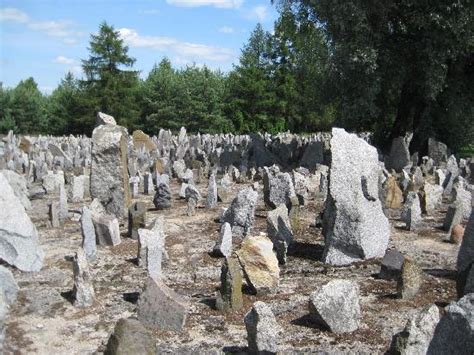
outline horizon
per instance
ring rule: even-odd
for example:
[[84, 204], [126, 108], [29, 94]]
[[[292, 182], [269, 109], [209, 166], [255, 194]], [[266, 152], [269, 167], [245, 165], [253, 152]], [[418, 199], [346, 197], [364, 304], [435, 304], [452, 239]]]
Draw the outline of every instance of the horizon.
[[4, 0], [0, 9], [0, 81], [4, 87], [13, 88], [22, 80], [33, 77], [41, 92], [49, 95], [69, 71], [76, 77], [82, 77], [81, 59], [87, 59], [89, 55], [88, 48], [91, 34], [96, 33], [101, 22], [105, 21], [119, 31], [129, 49], [129, 55], [136, 59], [133, 69], [139, 71], [142, 79], [146, 78], [152, 67], [166, 57], [175, 68], [184, 68], [189, 65], [206, 66], [213, 70], [228, 72], [237, 63], [241, 50], [257, 23], [261, 23], [265, 30], [271, 31], [278, 14], [275, 5], [266, 0], [143, 0], [135, 2], [104, 0], [69, 0], [66, 6], [58, 0], [45, 0], [39, 4], [34, 0], [24, 0], [20, 1]]

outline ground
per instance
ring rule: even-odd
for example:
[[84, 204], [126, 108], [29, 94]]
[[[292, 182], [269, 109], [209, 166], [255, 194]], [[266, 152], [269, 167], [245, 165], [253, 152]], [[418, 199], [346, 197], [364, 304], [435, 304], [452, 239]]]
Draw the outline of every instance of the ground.
[[[186, 202], [174, 198], [172, 208], [163, 212], [153, 209], [152, 196], [141, 195], [140, 199], [148, 204], [147, 223], [160, 215], [165, 217], [166, 247], [170, 258], [163, 266], [165, 283], [189, 300], [190, 312], [183, 332], [166, 332], [150, 329], [156, 337], [158, 352], [199, 353], [245, 352], [247, 343], [243, 319], [254, 301], [259, 300], [269, 303], [283, 331], [280, 338], [281, 352], [348, 352], [383, 353], [388, 349], [392, 336], [403, 328], [409, 317], [425, 305], [436, 303], [441, 309], [455, 298], [455, 265], [457, 246], [442, 241], [445, 235], [440, 228], [446, 210], [444, 205], [434, 216], [424, 218], [424, 227], [416, 232], [406, 231], [398, 218], [391, 218], [391, 234], [390, 247], [395, 247], [418, 262], [425, 272], [424, 284], [417, 298], [408, 301], [396, 299], [396, 281], [379, 280], [380, 260], [370, 260], [345, 267], [332, 267], [322, 263], [323, 238], [320, 229], [315, 226], [315, 218], [322, 208], [322, 200], [313, 200], [301, 209], [298, 220], [293, 220], [296, 236], [286, 265], [281, 267], [279, 288], [276, 294], [257, 297], [245, 292], [244, 297], [244, 308], [238, 312], [223, 314], [214, 307], [220, 280], [220, 270], [223, 259], [212, 257], [210, 253], [218, 235], [219, 225], [217, 218], [224, 203], [213, 209], [197, 208], [195, 217], [186, 217]], [[121, 226], [123, 243], [114, 247], [98, 247], [98, 260], [90, 265], [97, 299], [94, 305], [85, 309], [75, 308], [70, 301], [73, 282], [71, 258], [82, 242], [78, 212], [84, 203], [70, 204], [70, 219], [63, 227], [52, 229], [47, 223], [47, 202], [58, 197], [46, 195], [43, 199], [32, 201], [33, 207], [29, 213], [39, 232], [41, 244], [46, 254], [43, 269], [37, 273], [24, 273], [11, 269], [20, 287], [18, 302], [13, 306], [7, 325], [6, 354], [85, 354], [103, 351], [116, 322], [121, 318], [136, 315], [136, 302], [146, 280], [146, 271], [136, 265], [137, 242], [126, 237], [126, 224]], [[314, 324], [308, 317], [308, 301], [310, 293], [333, 278], [343, 278], [355, 281], [360, 285], [363, 317], [361, 328], [351, 334], [335, 335]], [[259, 191], [259, 202], [253, 234], [265, 232], [267, 211], [263, 203], [262, 191]], [[179, 185], [172, 183], [173, 196], [178, 196]], [[204, 197], [207, 191], [206, 184], [198, 184], [200, 190]], [[235, 194], [245, 184], [235, 184], [232, 189]]]

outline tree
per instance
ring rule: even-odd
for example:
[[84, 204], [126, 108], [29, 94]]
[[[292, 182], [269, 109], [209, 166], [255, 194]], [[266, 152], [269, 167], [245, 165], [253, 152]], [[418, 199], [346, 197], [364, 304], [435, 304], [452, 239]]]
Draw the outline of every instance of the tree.
[[103, 111], [114, 116], [120, 124], [133, 128], [137, 125], [139, 114], [139, 110], [137, 104], [137, 99], [139, 84], [138, 71], [122, 69], [133, 66], [135, 59], [128, 55], [128, 48], [120, 37], [120, 33], [105, 22], [100, 25], [98, 34], [92, 34], [90, 44], [89, 50], [91, 54], [88, 59], [82, 61], [83, 69], [87, 79], [83, 84], [89, 95], [92, 99], [90, 103], [94, 111]]
[[11, 107], [12, 93], [10, 89], [4, 88], [2, 83], [0, 81], [0, 132], [4, 134], [8, 133], [11, 129], [12, 130], [17, 133], [17, 127], [14, 119], [11, 112]]

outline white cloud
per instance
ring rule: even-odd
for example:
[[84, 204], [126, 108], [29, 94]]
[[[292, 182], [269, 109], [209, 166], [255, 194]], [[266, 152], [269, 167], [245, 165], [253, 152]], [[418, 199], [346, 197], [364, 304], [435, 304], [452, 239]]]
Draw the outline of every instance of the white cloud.
[[218, 8], [236, 9], [240, 7], [244, 0], [166, 0], [168, 4], [181, 7], [191, 7], [212, 6]]
[[218, 31], [222, 33], [229, 34], [234, 33], [234, 29], [232, 27], [226, 26], [224, 26], [218, 29]]
[[248, 18], [254, 19], [255, 18], [260, 22], [261, 22], [265, 21], [268, 15], [268, 10], [267, 6], [261, 5], [253, 7], [248, 14]]
[[146, 10], [141, 10], [140, 9], [139, 14], [144, 15], [156, 15], [160, 13], [161, 12], [157, 9], [144, 9]]
[[232, 60], [234, 57], [234, 51], [230, 49], [206, 45], [180, 41], [174, 38], [157, 36], [142, 36], [134, 29], [123, 28], [119, 30], [121, 36], [128, 45], [132, 47], [148, 48], [163, 51], [172, 51], [176, 55], [187, 60], [199, 62], [203, 60], [206, 60], [218, 62], [224, 62]]
[[63, 37], [74, 36], [75, 32], [71, 30], [71, 22], [67, 21], [45, 21], [41, 22], [33, 22], [28, 25], [28, 27], [34, 30], [40, 31], [50, 36], [59, 37]]
[[29, 18], [27, 14], [18, 9], [14, 8], [1, 8], [0, 11], [0, 22], [3, 21], [7, 22], [8, 21], [14, 22], [25, 23], [29, 21]]
[[64, 56], [60, 55], [61, 56], [57, 56], [53, 61], [54, 63], [63, 64], [73, 64], [74, 62], [74, 60], [70, 58], [68, 58]]

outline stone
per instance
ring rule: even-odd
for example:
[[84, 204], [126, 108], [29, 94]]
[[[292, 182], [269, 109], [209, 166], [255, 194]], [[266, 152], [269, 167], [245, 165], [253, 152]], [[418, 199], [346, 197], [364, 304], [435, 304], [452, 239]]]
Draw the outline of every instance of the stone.
[[428, 305], [413, 317], [409, 319], [403, 331], [394, 335], [389, 353], [403, 355], [422, 354], [426, 354], [431, 341], [440, 318], [438, 307], [435, 305]]
[[61, 184], [59, 188], [59, 217], [60, 221], [64, 221], [68, 218], [69, 214], [69, 210], [67, 200], [67, 195], [64, 184]]
[[469, 355], [474, 353], [474, 292], [466, 295], [456, 302], [451, 302], [445, 309], [445, 313], [437, 325], [435, 329], [433, 337], [426, 354], [431, 355], [452, 354]]
[[399, 298], [404, 299], [411, 299], [415, 297], [418, 293], [422, 285], [423, 281], [423, 271], [416, 262], [409, 258], [405, 257], [402, 267], [401, 273], [397, 283], [397, 294]]
[[179, 196], [181, 199], [185, 199], [186, 197], [186, 190], [189, 184], [184, 182], [182, 182], [181, 185], [180, 189]]
[[419, 192], [420, 202], [422, 212], [428, 215], [430, 215], [438, 208], [442, 201], [443, 189], [440, 185], [434, 185], [427, 182], [426, 181]]
[[306, 177], [302, 174], [296, 171], [293, 171], [292, 176], [295, 193], [298, 200], [298, 204], [302, 206], [304, 206], [309, 196], [309, 188], [308, 183]]
[[70, 191], [70, 200], [75, 203], [81, 202], [84, 199], [86, 186], [90, 185], [89, 184], [89, 177], [85, 176], [86, 175], [83, 175], [79, 176], [75, 176], [73, 177]]
[[209, 181], [208, 188], [208, 192], [205, 204], [205, 208], [209, 209], [210, 208], [214, 208], [217, 204], [218, 195], [217, 192], [217, 185], [216, 183], [215, 174], [211, 174]]
[[453, 199], [454, 203], [458, 204], [462, 211], [462, 219], [468, 219], [471, 213], [472, 207], [472, 197], [471, 192], [465, 189], [465, 182], [462, 177], [458, 176], [454, 181], [451, 195]]
[[116, 122], [113, 116], [100, 112], [98, 112], [96, 116], [96, 127], [98, 126], [107, 124], [112, 125], [116, 125]]
[[244, 236], [249, 233], [253, 225], [255, 217], [255, 210], [257, 202], [258, 193], [251, 188], [247, 188], [239, 191], [229, 207], [224, 214], [223, 219], [224, 222], [228, 222], [232, 227], [232, 234], [238, 236]]
[[253, 292], [258, 295], [272, 293], [276, 291], [279, 283], [279, 274], [280, 270], [278, 264], [278, 260], [273, 252], [273, 243], [265, 236], [252, 236], [244, 239], [239, 250], [236, 253], [243, 270], [247, 282]]
[[274, 175], [270, 172], [268, 168], [265, 168], [265, 172], [263, 181], [264, 183], [264, 201], [267, 206], [271, 208], [275, 208], [281, 204], [285, 204], [290, 209], [292, 205], [293, 198], [296, 198], [296, 195], [290, 173], [283, 173], [279, 172]]
[[24, 177], [11, 170], [1, 170], [0, 173], [3, 174], [12, 188], [15, 195], [20, 201], [24, 208], [27, 210], [31, 209], [31, 203], [28, 197], [28, 190], [26, 181]]
[[128, 135], [127, 131], [124, 127], [108, 124], [96, 127], [92, 134], [92, 141], [90, 189], [92, 199], [97, 198], [103, 205], [107, 213], [119, 218], [125, 217], [131, 199], [130, 195], [128, 169]]
[[156, 208], [160, 210], [167, 209], [171, 207], [171, 192], [169, 187], [168, 184], [164, 183], [160, 183], [157, 188], [156, 191], [153, 201], [154, 204]]
[[0, 296], [8, 305], [12, 305], [16, 301], [18, 294], [19, 288], [15, 280], [13, 275], [9, 269], [1, 265], [0, 266]]
[[186, 165], [184, 161], [185, 160], [180, 159], [173, 162], [173, 172], [178, 181], [182, 181], [181, 180], [186, 170]]
[[438, 141], [433, 138], [429, 138], [428, 141], [428, 156], [433, 159], [434, 163], [434, 165], [439, 166], [447, 161], [448, 155], [448, 150], [447, 145], [443, 143]]
[[146, 328], [136, 319], [130, 318], [126, 319], [122, 318], [115, 324], [114, 332], [110, 337], [107, 344], [105, 355], [128, 355], [132, 354], [139, 355], [156, 355], [156, 346], [154, 338]]
[[144, 194], [147, 195], [151, 194], [154, 190], [153, 179], [151, 174], [147, 172], [144, 176]]
[[460, 224], [458, 224], [454, 226], [453, 227], [450, 234], [450, 242], [454, 244], [461, 245], [465, 230], [463, 226]]
[[286, 256], [289, 245], [293, 242], [293, 233], [291, 227], [288, 211], [285, 205], [281, 204], [275, 209], [269, 212], [267, 218], [267, 231], [268, 237], [272, 240], [273, 248], [276, 252], [277, 258], [280, 264], [286, 264]]
[[129, 207], [128, 216], [128, 236], [136, 241], [138, 238], [138, 228], [146, 228], [146, 214], [147, 210], [145, 204], [141, 202], [135, 202]]
[[134, 176], [129, 178], [129, 182], [131, 197], [132, 199], [138, 198], [139, 192], [139, 185], [140, 179], [138, 176]]
[[443, 222], [443, 230], [447, 231], [449, 236], [451, 234], [452, 228], [456, 225], [461, 224], [463, 219], [464, 214], [464, 210], [463, 207], [459, 201], [455, 201], [454, 203], [448, 206], [448, 209]]
[[401, 219], [406, 225], [407, 230], [415, 230], [420, 227], [422, 222], [421, 213], [421, 208], [419, 198], [417, 192], [409, 192], [401, 213]]
[[331, 142], [332, 165], [330, 169], [328, 197], [326, 201], [323, 216], [323, 233], [325, 240], [325, 248], [323, 254], [323, 262], [334, 265], [346, 265], [357, 261], [384, 256], [388, 244], [390, 233], [390, 226], [387, 218], [383, 212], [381, 202], [378, 198], [378, 184], [381, 167], [378, 162], [377, 150], [362, 139], [358, 138], [355, 134], [348, 134], [343, 129], [333, 128]]
[[[441, 169], [436, 169], [435, 172], [435, 180], [436, 184], [441, 186], [441, 188], [443, 184], [446, 179], [446, 176], [443, 170]], [[443, 187], [443, 191], [444, 193], [444, 189]]]
[[48, 171], [46, 175], [43, 178], [43, 183], [42, 185], [45, 190], [47, 194], [50, 194], [58, 192], [60, 186], [65, 184], [64, 183], [64, 175], [60, 173], [53, 173], [52, 171]]
[[458, 275], [457, 276], [457, 288], [458, 296], [461, 297], [465, 294], [465, 287], [467, 278], [470, 271], [472, 271], [474, 263], [474, 212], [471, 212], [471, 215], [465, 229], [464, 234], [461, 245], [459, 248], [456, 267]]
[[95, 295], [93, 286], [86, 255], [83, 249], [79, 248], [74, 258], [73, 263], [74, 285], [73, 293], [75, 298], [74, 306], [79, 307], [89, 307], [94, 303]]
[[49, 204], [49, 217], [51, 225], [53, 228], [57, 228], [61, 225], [59, 217], [59, 202], [55, 201], [54, 201]]
[[261, 301], [258, 301], [253, 304], [252, 308], [245, 316], [244, 321], [247, 331], [248, 353], [253, 354], [276, 354], [279, 349], [278, 341], [281, 330], [271, 309], [267, 304]]
[[160, 227], [157, 226], [151, 230], [147, 229], [138, 229], [138, 264], [146, 268], [149, 276], [156, 280], [161, 279], [162, 277], [162, 263], [164, 251], [165, 236], [161, 228], [162, 222], [158, 222]]
[[360, 325], [362, 316], [360, 307], [359, 294], [359, 286], [354, 282], [348, 280], [336, 279], [329, 282], [310, 295], [309, 308], [310, 314], [315, 322], [322, 325], [334, 333], [343, 333], [352, 332], [358, 329]]
[[320, 141], [316, 141], [308, 144], [304, 152], [299, 164], [300, 166], [308, 168], [311, 172], [315, 170], [318, 164], [322, 164], [324, 161], [324, 143]]
[[385, 200], [385, 208], [398, 209], [402, 207], [403, 201], [403, 193], [398, 184], [396, 178], [392, 175], [390, 175], [383, 184], [383, 188]]
[[177, 294], [160, 280], [155, 280], [149, 276], [145, 289], [141, 294], [138, 301], [138, 319], [142, 322], [149, 325], [157, 327], [161, 330], [182, 331], [185, 325], [188, 312], [188, 304]]
[[98, 215], [93, 213], [92, 218], [95, 230], [97, 243], [98, 245], [111, 246], [115, 246], [121, 243], [120, 231], [118, 219], [114, 217], [109, 215]]
[[229, 257], [232, 252], [232, 229], [230, 223], [224, 222], [222, 225], [220, 230], [219, 237], [213, 249], [213, 254], [216, 256], [220, 256]]
[[135, 149], [139, 150], [144, 149], [151, 152], [156, 150], [157, 146], [150, 137], [150, 136], [140, 130], [134, 130], [132, 134], [133, 146], [134, 144]]
[[460, 171], [459, 170], [456, 158], [453, 154], [448, 159], [446, 165], [446, 178], [442, 185], [444, 189], [444, 196], [450, 196], [451, 194], [453, 185], [456, 177], [458, 177]]
[[397, 172], [401, 172], [405, 168], [411, 165], [411, 162], [409, 148], [410, 142], [413, 134], [409, 133], [406, 137], [395, 137], [392, 141], [390, 152], [385, 165], [388, 170], [394, 169]]
[[381, 264], [381, 268], [378, 277], [385, 280], [398, 280], [401, 274], [402, 267], [404, 259], [404, 257], [398, 250], [392, 249], [393, 250], [388, 250], [382, 260]]
[[39, 271], [43, 265], [44, 253], [39, 243], [37, 230], [31, 221], [19, 199], [14, 193], [12, 188], [3, 174], [0, 174], [0, 209], [2, 212], [0, 215], [0, 246], [0, 259], [11, 265], [16, 267], [22, 271]]
[[226, 257], [221, 269], [221, 283], [219, 295], [216, 301], [216, 309], [226, 312], [239, 310], [243, 307], [242, 288], [242, 270], [236, 257]]
[[95, 230], [90, 209], [85, 206], [82, 208], [82, 212], [80, 220], [82, 237], [82, 247], [86, 255], [87, 261], [94, 261], [96, 257], [97, 252], [96, 243], [96, 237]]

